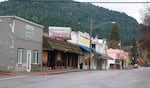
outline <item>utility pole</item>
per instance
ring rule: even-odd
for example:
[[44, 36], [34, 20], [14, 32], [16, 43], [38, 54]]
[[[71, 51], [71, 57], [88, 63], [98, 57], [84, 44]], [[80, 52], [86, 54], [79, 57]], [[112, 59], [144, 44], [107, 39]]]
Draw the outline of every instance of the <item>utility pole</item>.
[[89, 53], [89, 71], [91, 68], [91, 59], [92, 49], [91, 51], [92, 47], [92, 39], [91, 41], [92, 34], [92, 18], [90, 18], [90, 40]]

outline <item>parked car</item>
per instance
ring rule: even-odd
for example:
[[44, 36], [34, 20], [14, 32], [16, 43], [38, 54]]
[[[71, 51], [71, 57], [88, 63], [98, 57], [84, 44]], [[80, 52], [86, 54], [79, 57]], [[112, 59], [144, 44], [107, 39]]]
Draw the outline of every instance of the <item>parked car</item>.
[[134, 64], [133, 68], [138, 68], [139, 67], [138, 64]]

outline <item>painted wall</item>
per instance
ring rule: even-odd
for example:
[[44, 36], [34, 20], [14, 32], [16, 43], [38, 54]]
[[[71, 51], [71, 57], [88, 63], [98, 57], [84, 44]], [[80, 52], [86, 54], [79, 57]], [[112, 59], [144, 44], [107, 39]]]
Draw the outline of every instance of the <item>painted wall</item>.
[[130, 62], [129, 61], [129, 53], [128, 52], [124, 52], [124, 50], [114, 49], [108, 49], [107, 52], [108, 56], [112, 57], [114, 60], [113, 61], [109, 61], [108, 65], [111, 64], [115, 64], [115, 59], [118, 59], [126, 61], [125, 62], [126, 67], [125, 65], [126, 68]]
[[[32, 55], [31, 60], [33, 64], [33, 52], [34, 50], [38, 50], [39, 52], [39, 64], [41, 64], [42, 50], [43, 31], [43, 28], [40, 27], [31, 22], [27, 21], [24, 19], [12, 16], [13, 17], [0, 17], [0, 18], [2, 21], [0, 23], [0, 40], [2, 43], [0, 45], [0, 59], [1, 57], [0, 66], [0, 70], [9, 71], [26, 71], [26, 62], [27, 50], [31, 50], [32, 51]], [[24, 49], [24, 53], [25, 63], [20, 64], [16, 63], [18, 62], [17, 56], [17, 52], [18, 48], [22, 48]], [[29, 37], [29, 36], [26, 35], [27, 31], [27, 25], [29, 25], [33, 27], [33, 35]], [[13, 28], [14, 26], [14, 30]]]
[[[106, 39], [98, 39], [96, 36], [93, 40], [93, 44], [96, 44], [96, 52], [97, 52], [103, 55], [107, 55], [107, 51], [106, 51], [108, 47], [107, 48], [107, 43]], [[105, 70], [103, 69], [108, 70], [109, 69], [109, 65], [110, 63], [114, 63], [114, 60], [102, 59], [101, 57], [101, 60], [95, 62], [97, 63], [94, 63], [98, 65], [93, 65], [94, 67], [92, 68], [96, 69], [95, 68], [103, 70]]]
[[[88, 47], [89, 47], [90, 43], [90, 37], [88, 33], [84, 32], [77, 31], [79, 32], [72, 31], [71, 34], [71, 40], [66, 40], [69, 42], [74, 44], [81, 45]], [[83, 65], [83, 69], [88, 69], [88, 68], [89, 54], [82, 54], [84, 55], [80, 56], [78, 62], [79, 60], [78, 65], [79, 68], [79, 65], [82, 61]], [[90, 62], [92, 63], [92, 61]], [[91, 65], [92, 65], [93, 64], [91, 64]]]
[[71, 34], [71, 40], [66, 40], [69, 42], [74, 44], [81, 45], [88, 47], [89, 47], [90, 43], [90, 37], [88, 33], [84, 32], [77, 31], [79, 32], [72, 31]]
[[[8, 69], [9, 69], [10, 66], [14, 63], [13, 60], [13, 59], [11, 59], [11, 52], [10, 53], [11, 49], [10, 45], [11, 41], [10, 43], [11, 37], [10, 39], [11, 33], [10, 35], [11, 29], [9, 25], [10, 21], [10, 19], [0, 18], [1, 22], [0, 20], [0, 70], [4, 71]], [[13, 56], [12, 56], [12, 58], [15, 57]], [[13, 51], [12, 52], [13, 54]]]
[[71, 40], [66, 40], [69, 42], [73, 44], [77, 44], [78, 46], [78, 32], [72, 31], [71, 34]]
[[107, 46], [107, 44], [106, 39], [99, 39], [95, 38], [94, 40], [93, 38], [93, 44], [96, 44], [96, 52], [103, 54], [106, 54]]
[[114, 49], [108, 49], [107, 52], [107, 54], [111, 57], [115, 59], [124, 59], [130, 57], [127, 55], [129, 54], [123, 51], [124, 50]]

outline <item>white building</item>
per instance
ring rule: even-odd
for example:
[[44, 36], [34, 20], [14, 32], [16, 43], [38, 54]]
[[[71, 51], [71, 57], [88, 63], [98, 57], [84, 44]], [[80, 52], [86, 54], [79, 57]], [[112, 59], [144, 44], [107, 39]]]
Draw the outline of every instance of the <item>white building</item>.
[[[94, 38], [96, 39], [91, 38], [92, 42], [92, 52], [91, 56], [92, 58], [90, 60], [90, 65], [91, 69], [99, 69], [103, 70], [106, 69], [104, 70], [108, 69], [108, 63], [110, 59], [112, 59], [111, 57], [107, 56], [106, 52], [107, 48], [107, 43], [106, 39], [100, 39]], [[89, 67], [89, 57], [90, 59], [89, 55], [90, 51], [89, 49], [90, 45], [90, 35], [88, 33], [84, 32], [77, 31], [79, 32], [72, 31], [71, 34], [71, 40], [68, 40], [68, 42], [79, 45], [82, 50], [83, 54], [82, 55], [78, 61], [79, 61], [78, 65], [78, 67], [81, 62], [83, 63], [83, 69], [88, 69]]]
[[112, 60], [112, 58], [108, 56], [106, 51], [108, 48], [106, 39], [97, 39], [97, 37], [94, 39], [93, 40], [92, 45], [95, 46], [96, 53], [93, 58], [94, 59], [96, 59], [95, 62], [96, 60], [94, 68], [101, 70], [108, 70], [109, 68], [109, 64]]
[[[72, 31], [71, 34], [71, 40], [68, 40], [68, 42], [79, 45], [82, 50], [83, 53], [82, 54], [79, 60], [77, 61], [79, 61], [78, 65], [79, 67], [80, 63], [83, 63], [83, 69], [88, 69], [89, 67], [89, 56], [90, 50], [89, 52], [90, 42], [90, 35], [88, 33], [79, 31], [78, 32]], [[92, 61], [91, 62], [92, 64]]]

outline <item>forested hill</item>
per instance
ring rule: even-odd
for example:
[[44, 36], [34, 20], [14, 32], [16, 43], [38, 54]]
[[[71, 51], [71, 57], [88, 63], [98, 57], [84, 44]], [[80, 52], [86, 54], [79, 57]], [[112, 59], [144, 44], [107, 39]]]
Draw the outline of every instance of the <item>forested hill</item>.
[[93, 36], [97, 35], [101, 38], [108, 38], [108, 37], [110, 33], [112, 24], [106, 22], [110, 22], [115, 21], [117, 24], [119, 28], [120, 35], [125, 44], [129, 44], [131, 42], [132, 38], [136, 38], [137, 37], [139, 33], [138, 31], [139, 26], [136, 20], [131, 17], [130, 17], [124, 13], [122, 13], [106, 9], [101, 7], [95, 6], [89, 3], [81, 3], [75, 2], [71, 0], [25, 0], [8, 0], [10, 1], [1, 2], [0, 5], [0, 15], [14, 15], [18, 16], [40, 24], [45, 26], [46, 29], [49, 26], [67, 26], [72, 27], [72, 30], [79, 31], [84, 31], [89, 32], [90, 24], [90, 17], [92, 18], [92, 22]]

